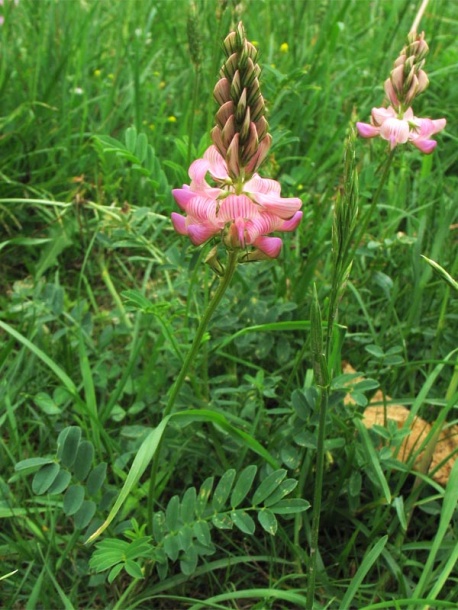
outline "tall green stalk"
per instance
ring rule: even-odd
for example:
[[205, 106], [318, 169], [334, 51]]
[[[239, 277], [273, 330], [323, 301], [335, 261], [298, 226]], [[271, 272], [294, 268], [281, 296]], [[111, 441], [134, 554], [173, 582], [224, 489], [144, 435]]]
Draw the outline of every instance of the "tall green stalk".
[[317, 292], [315, 287], [311, 310], [311, 340], [313, 364], [316, 384], [319, 390], [319, 396], [316, 407], [319, 416], [316, 458], [316, 469], [310, 547], [310, 557], [308, 569], [308, 580], [306, 610], [313, 610], [316, 576], [316, 562], [318, 550], [324, 469], [327, 412], [330, 392], [330, 382], [334, 373], [331, 366], [330, 359], [334, 326], [337, 320], [339, 303], [344, 292], [358, 245], [363, 237], [387, 179], [393, 156], [392, 150], [385, 162], [381, 179], [368, 210], [361, 220], [361, 227], [358, 232], [358, 181], [355, 166], [355, 135], [352, 130], [347, 140], [344, 161], [344, 187], [342, 196], [338, 196], [335, 204], [332, 240], [332, 268], [331, 289], [327, 307], [327, 326], [324, 339], [323, 334], [321, 312]]
[[[172, 412], [177, 396], [192, 365], [196, 358], [201, 342], [210, 320], [227, 289], [231, 281], [237, 266], [237, 262], [238, 251], [229, 251], [227, 265], [218, 286], [205, 311], [202, 317], [187, 356], [186, 356], [179, 374], [171, 389], [166, 406], [163, 413], [164, 418]], [[157, 473], [161, 455], [162, 439], [159, 444], [153, 461], [149, 486], [147, 507], [148, 515], [148, 522], [150, 529], [152, 526], [152, 521], [155, 497]]]

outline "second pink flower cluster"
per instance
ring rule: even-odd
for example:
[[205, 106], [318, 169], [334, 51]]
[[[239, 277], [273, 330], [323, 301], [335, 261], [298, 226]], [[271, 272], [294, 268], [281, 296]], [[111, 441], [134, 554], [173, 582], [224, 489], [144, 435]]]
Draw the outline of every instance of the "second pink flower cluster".
[[392, 150], [398, 144], [404, 144], [409, 142], [418, 148], [421, 152], [429, 154], [433, 151], [437, 144], [437, 142], [429, 137], [445, 128], [446, 123], [446, 119], [442, 118], [433, 120], [428, 118], [419, 118], [415, 117], [411, 108], [408, 108], [405, 112], [397, 113], [391, 105], [387, 108], [373, 108], [371, 114], [372, 124], [358, 122], [356, 125], [360, 135], [365, 138], [370, 138], [378, 136], [389, 142]]

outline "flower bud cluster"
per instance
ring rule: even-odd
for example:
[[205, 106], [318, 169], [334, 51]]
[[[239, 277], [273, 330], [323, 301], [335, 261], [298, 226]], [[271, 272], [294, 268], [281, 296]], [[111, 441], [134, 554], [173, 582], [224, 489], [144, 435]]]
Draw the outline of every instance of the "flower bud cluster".
[[211, 133], [213, 142], [227, 164], [229, 175], [233, 180], [247, 180], [252, 176], [265, 158], [271, 146], [271, 137], [268, 131], [268, 124], [265, 118], [265, 102], [260, 90], [259, 77], [261, 69], [257, 61], [257, 50], [246, 38], [242, 23], [239, 23], [235, 31], [230, 33], [225, 40], [223, 46], [227, 58], [220, 71], [220, 78], [214, 89], [214, 96], [220, 107], [216, 114], [216, 125]]
[[416, 32], [409, 34], [407, 44], [403, 49], [395, 62], [389, 78], [384, 82], [385, 91], [392, 105], [400, 111], [410, 107], [415, 97], [422, 93], [428, 86], [429, 80], [423, 67], [429, 48], [424, 38], [424, 33], [417, 35]]

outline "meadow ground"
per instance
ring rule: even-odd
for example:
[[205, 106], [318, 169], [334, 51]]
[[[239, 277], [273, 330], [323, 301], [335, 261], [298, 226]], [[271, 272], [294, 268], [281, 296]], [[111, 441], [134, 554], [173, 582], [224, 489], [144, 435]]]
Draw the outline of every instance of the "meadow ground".
[[[182, 0], [3, 0], [0, 37], [0, 606], [13, 609], [84, 608], [307, 608], [311, 609], [456, 608], [458, 545], [456, 523], [458, 468], [454, 467], [457, 395], [457, 207], [458, 11], [455, 1], [430, 0], [420, 24], [430, 49], [424, 66], [431, 84], [415, 101], [416, 116], [448, 119], [433, 154], [425, 154], [409, 143], [396, 146], [391, 156], [386, 140], [352, 138], [356, 121], [368, 122], [372, 108], [386, 105], [383, 87], [420, 7], [411, 0], [196, 0], [195, 4]], [[221, 42], [240, 20], [259, 53], [260, 79], [273, 145], [259, 173], [281, 182], [283, 197], [301, 197], [303, 217], [297, 230], [282, 234], [283, 248], [278, 259], [240, 264], [203, 334], [199, 351], [188, 351], [199, 324], [221, 282], [204, 260], [217, 240], [199, 247], [174, 231], [169, 215], [179, 211], [170, 191], [189, 183], [188, 166], [208, 148], [217, 107], [212, 94], [224, 56]], [[447, 281], [421, 255], [439, 263], [452, 277]], [[363, 415], [370, 401], [375, 427], [366, 428]], [[310, 561], [310, 545], [318, 533], [316, 565]], [[91, 545], [86, 539], [101, 526], [105, 528]], [[348, 192], [359, 179], [359, 199]], [[342, 220], [351, 203], [355, 217]]]

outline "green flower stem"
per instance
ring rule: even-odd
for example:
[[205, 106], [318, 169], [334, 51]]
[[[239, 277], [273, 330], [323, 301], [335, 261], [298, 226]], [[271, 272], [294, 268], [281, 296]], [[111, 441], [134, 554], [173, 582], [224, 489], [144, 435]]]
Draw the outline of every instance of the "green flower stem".
[[[164, 418], [170, 414], [174, 406], [178, 394], [192, 365], [195, 360], [203, 337], [209, 322], [228, 287], [234, 274], [237, 264], [238, 251], [230, 251], [226, 268], [218, 286], [206, 309], [197, 329], [194, 339], [177, 378], [170, 392], [166, 406], [163, 413]], [[149, 528], [152, 528], [152, 521], [155, 497], [157, 472], [161, 454], [162, 440], [159, 444], [154, 458], [151, 472], [148, 496], [148, 520]]]
[[325, 455], [324, 446], [326, 434], [326, 422], [329, 393], [329, 385], [321, 388], [319, 403], [319, 417], [316, 464], [316, 474], [314, 492], [312, 523], [310, 546], [310, 560], [308, 570], [308, 582], [307, 589], [306, 610], [313, 610], [316, 575], [316, 562], [317, 558], [320, 521], [324, 472], [324, 457]]
[[382, 175], [376, 191], [372, 200], [370, 207], [365, 216], [361, 220], [361, 229], [357, 235], [351, 254], [351, 258], [353, 258], [358, 246], [366, 231], [371, 218], [375, 209], [384, 186], [386, 182], [395, 152], [395, 148], [390, 152], [385, 162]]

